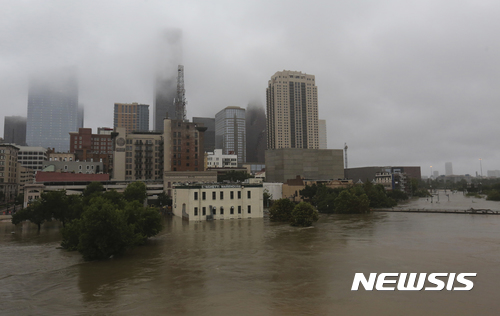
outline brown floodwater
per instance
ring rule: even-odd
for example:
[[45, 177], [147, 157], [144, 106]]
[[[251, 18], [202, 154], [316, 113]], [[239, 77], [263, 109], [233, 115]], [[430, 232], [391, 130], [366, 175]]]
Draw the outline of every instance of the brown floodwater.
[[[57, 249], [60, 242], [59, 223], [45, 223], [40, 233], [29, 223], [16, 227], [8, 222], [0, 222], [0, 315], [7, 315], [424, 315], [497, 315], [500, 310], [498, 295], [500, 280], [500, 215], [387, 213], [374, 213], [366, 215], [322, 215], [313, 228], [295, 228], [285, 224], [270, 223], [267, 219], [235, 220], [189, 223], [177, 218], [166, 218], [164, 231], [144, 246], [134, 249], [123, 256], [104, 261], [84, 262], [79, 253]], [[370, 273], [395, 272], [431, 272], [477, 273], [472, 291], [421, 291], [411, 292], [350, 290], [356, 272]], [[408, 207], [423, 207], [431, 203], [425, 199], [413, 201]], [[464, 199], [464, 206], [471, 201], [457, 195], [456, 199]]]

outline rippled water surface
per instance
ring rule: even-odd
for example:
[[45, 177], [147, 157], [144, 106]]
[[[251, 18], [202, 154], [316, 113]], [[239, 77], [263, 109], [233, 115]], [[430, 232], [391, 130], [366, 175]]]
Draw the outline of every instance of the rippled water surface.
[[[500, 308], [498, 293], [500, 286], [500, 216], [488, 215], [390, 213], [375, 213], [361, 216], [322, 215], [313, 228], [296, 228], [283, 224], [270, 223], [267, 219], [234, 220], [194, 223], [185, 222], [178, 218], [166, 218], [164, 231], [145, 246], [130, 251], [125, 256], [98, 262], [84, 262], [78, 253], [57, 249], [60, 239], [58, 223], [47, 223], [38, 234], [34, 225], [26, 224], [16, 227], [7, 222], [0, 222], [0, 315], [425, 315], [497, 315]], [[355, 272], [477, 272], [473, 290], [466, 292], [442, 292], [350, 291]], [[424, 199], [413, 203], [429, 203]]]

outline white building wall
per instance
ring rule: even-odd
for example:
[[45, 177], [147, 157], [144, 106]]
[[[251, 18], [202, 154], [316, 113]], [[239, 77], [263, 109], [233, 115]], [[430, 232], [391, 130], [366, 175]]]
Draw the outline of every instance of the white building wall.
[[[260, 185], [226, 185], [212, 184], [214, 185], [188, 186], [176, 187], [173, 191], [173, 211], [174, 215], [182, 217], [190, 221], [203, 221], [207, 219], [207, 216], [213, 214], [213, 220], [232, 219], [259, 218], [263, 218], [263, 187]], [[240, 191], [240, 196], [237, 195]]]
[[263, 183], [263, 190], [267, 190], [268, 192], [271, 196], [271, 200], [277, 200], [282, 198], [283, 193], [282, 186], [283, 188], [283, 183]]

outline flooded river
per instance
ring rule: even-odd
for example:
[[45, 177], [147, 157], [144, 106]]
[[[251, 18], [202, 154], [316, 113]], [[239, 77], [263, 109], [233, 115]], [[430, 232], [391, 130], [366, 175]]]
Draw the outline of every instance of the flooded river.
[[[497, 315], [500, 308], [498, 293], [500, 286], [500, 215], [426, 214], [402, 213], [374, 213], [367, 215], [322, 215], [313, 228], [296, 228], [283, 224], [270, 223], [267, 219], [235, 220], [189, 223], [177, 218], [165, 218], [165, 230], [145, 246], [137, 248], [121, 257], [99, 262], [84, 262], [78, 253], [57, 249], [60, 243], [59, 224], [47, 222], [38, 235], [35, 225], [14, 226], [8, 222], [0, 222], [0, 315], [424, 315]], [[415, 292], [350, 290], [355, 272], [371, 273], [394, 272], [476, 272], [473, 291], [425, 291]], [[431, 202], [423, 199], [411, 202], [410, 207], [424, 207]], [[473, 205], [491, 202], [477, 201]], [[464, 199], [462, 204], [472, 202]]]

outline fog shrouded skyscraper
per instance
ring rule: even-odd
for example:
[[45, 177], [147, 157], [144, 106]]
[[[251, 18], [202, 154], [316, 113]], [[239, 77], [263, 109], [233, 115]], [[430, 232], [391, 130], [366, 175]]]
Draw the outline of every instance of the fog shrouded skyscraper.
[[26, 127], [27, 121], [26, 117], [16, 116], [5, 116], [4, 123], [4, 143], [11, 143], [22, 146], [26, 146]]
[[26, 141], [29, 146], [40, 146], [45, 148], [50, 147], [59, 152], [67, 152], [69, 149], [69, 132], [73, 132], [78, 130], [78, 86], [75, 69], [66, 69], [66, 70], [40, 76], [32, 79], [29, 86], [28, 101], [28, 111], [26, 133]]
[[222, 149], [223, 154], [234, 154], [238, 156], [238, 163], [242, 163], [246, 162], [246, 144], [245, 109], [235, 106], [229, 106], [217, 113], [215, 117], [215, 147], [218, 149]]
[[315, 76], [295, 71], [285, 70], [274, 74], [268, 83], [268, 87], [266, 91], [267, 109], [267, 149], [290, 148], [319, 149], [318, 121], [318, 109], [317, 88], [315, 84]]
[[175, 100], [177, 96], [177, 89], [178, 67], [181, 63], [182, 49], [182, 31], [175, 29], [164, 32], [159, 42], [159, 50], [158, 69], [156, 77], [153, 119], [153, 129], [157, 131], [163, 131], [164, 127], [163, 123], [163, 119], [167, 117], [174, 118], [176, 113]]
[[445, 175], [448, 176], [453, 175], [453, 173], [452, 162], [446, 162], [445, 165]]
[[266, 120], [265, 109], [261, 104], [255, 103], [251, 103], [247, 106], [246, 115], [246, 149], [247, 153], [246, 162], [259, 163], [265, 163], [265, 150], [267, 149], [266, 138]]
[[192, 119], [193, 123], [197, 123], [198, 126], [202, 126], [207, 127], [207, 129], [204, 133], [204, 148], [205, 152], [214, 152], [215, 146], [215, 118], [199, 117], [193, 117]]

